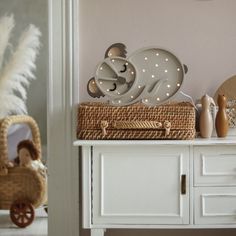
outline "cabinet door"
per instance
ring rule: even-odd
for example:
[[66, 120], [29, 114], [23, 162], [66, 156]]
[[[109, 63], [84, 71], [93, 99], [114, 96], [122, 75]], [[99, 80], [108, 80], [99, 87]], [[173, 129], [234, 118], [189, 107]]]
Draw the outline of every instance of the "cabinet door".
[[[111, 146], [107, 147], [103, 146], [94, 147], [92, 159], [92, 221], [94, 225], [111, 224], [189, 224], [189, 151], [188, 147], [184, 147], [170, 146], [169, 145], [156, 147], [150, 146]], [[183, 175], [186, 176], [186, 193], [183, 193], [184, 182]]]

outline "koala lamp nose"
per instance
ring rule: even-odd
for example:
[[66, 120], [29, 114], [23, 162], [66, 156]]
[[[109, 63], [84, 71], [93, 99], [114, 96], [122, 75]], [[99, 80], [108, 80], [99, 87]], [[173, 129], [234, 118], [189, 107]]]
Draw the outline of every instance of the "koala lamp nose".
[[123, 77], [119, 76], [117, 79], [117, 81], [121, 84], [125, 84], [126, 83], [126, 79]]

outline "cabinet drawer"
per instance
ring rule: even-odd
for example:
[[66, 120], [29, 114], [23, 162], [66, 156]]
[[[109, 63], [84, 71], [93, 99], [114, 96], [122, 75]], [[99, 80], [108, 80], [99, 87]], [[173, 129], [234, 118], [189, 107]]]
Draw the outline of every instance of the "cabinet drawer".
[[195, 224], [236, 224], [236, 187], [199, 187], [195, 188], [194, 203], [195, 208], [194, 212], [195, 212], [194, 218]]
[[194, 147], [194, 186], [232, 186], [236, 185], [236, 146], [215, 146], [202, 146]]

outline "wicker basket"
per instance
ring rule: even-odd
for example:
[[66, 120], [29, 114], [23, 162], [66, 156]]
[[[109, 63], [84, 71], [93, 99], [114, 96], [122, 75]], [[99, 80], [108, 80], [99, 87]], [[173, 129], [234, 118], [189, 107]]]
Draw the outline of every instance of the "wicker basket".
[[175, 103], [153, 107], [148, 107], [142, 104], [138, 104], [122, 107], [116, 107], [101, 103], [80, 103], [78, 110], [78, 116], [77, 137], [80, 139], [87, 139], [91, 140], [106, 139], [178, 139], [186, 140], [195, 138], [195, 109], [190, 103], [184, 102], [179, 103]]
[[[0, 176], [0, 209], [10, 209], [12, 203], [18, 200], [25, 200], [29, 202], [36, 208], [43, 204], [47, 202], [47, 196], [46, 192], [47, 188], [46, 179], [34, 170], [29, 168], [23, 167], [15, 167], [11, 168], [8, 168], [6, 174]], [[8, 138], [8, 129], [12, 124], [16, 124], [23, 123], [28, 125], [31, 129], [33, 141], [40, 152], [40, 159], [41, 157], [41, 146], [40, 135], [39, 130], [37, 124], [34, 119], [28, 116], [10, 116], [0, 121], [0, 164], [2, 168], [7, 168], [6, 164], [4, 164], [8, 162], [8, 150], [7, 146]]]

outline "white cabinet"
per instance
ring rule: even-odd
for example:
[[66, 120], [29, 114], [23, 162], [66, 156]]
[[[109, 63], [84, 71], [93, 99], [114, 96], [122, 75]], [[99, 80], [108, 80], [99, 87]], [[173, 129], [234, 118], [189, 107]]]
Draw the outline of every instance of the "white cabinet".
[[106, 224], [189, 224], [189, 187], [185, 187], [188, 183], [189, 169], [189, 151], [188, 147], [181, 147], [174, 146], [168, 150], [163, 146], [146, 148], [145, 146], [132, 147], [122, 146], [117, 147], [115, 146], [102, 146], [93, 148], [92, 165], [92, 176], [93, 182], [92, 187], [93, 225]]
[[236, 140], [218, 139], [206, 140], [202, 139], [190, 141], [120, 141], [78, 141], [77, 145], [81, 146], [83, 163], [82, 167], [83, 191], [83, 228], [91, 228], [91, 236], [103, 236], [103, 229], [110, 228], [224, 228], [236, 228]]
[[194, 211], [195, 215], [194, 224], [236, 224], [236, 147], [234, 146], [219, 145], [217, 146], [200, 146], [194, 147]]

